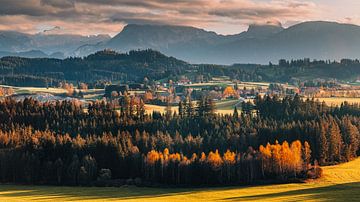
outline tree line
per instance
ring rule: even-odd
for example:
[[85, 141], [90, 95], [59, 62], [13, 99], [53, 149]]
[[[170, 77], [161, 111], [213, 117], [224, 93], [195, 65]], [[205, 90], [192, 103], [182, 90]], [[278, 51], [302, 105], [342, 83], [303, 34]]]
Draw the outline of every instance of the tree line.
[[[227, 76], [232, 79], [244, 81], [289, 82], [294, 82], [294, 79], [301, 83], [297, 78], [303, 78], [304, 76], [311, 81], [311, 78], [319, 78], [327, 80], [347, 80], [351, 79], [356, 80], [355, 75], [359, 75], [358, 60], [343, 59], [341, 62], [317, 60], [311, 61], [307, 59], [287, 61], [288, 60], [280, 60], [278, 65], [268, 64], [270, 65], [244, 64], [235, 64], [230, 66], [205, 64], [195, 65], [190, 64], [172, 57], [168, 57], [157, 51], [151, 50], [145, 50], [131, 51], [127, 53], [119, 53], [109, 50], [103, 50], [83, 58], [67, 58], [62, 60], [46, 58], [32, 58], [6, 57], [0, 58], [0, 80], [1, 84], [20, 86], [36, 86], [40, 87], [55, 86], [56, 83], [66, 81], [74, 83], [81, 82], [85, 82], [89, 84], [104, 81], [121, 81], [121, 83], [127, 83], [142, 82], [146, 76], [151, 82], [158, 80], [172, 80], [177, 81], [186, 75], [191, 81], [196, 81], [200, 79], [203, 83], [210, 80], [214, 77]], [[186, 74], [189, 72], [193, 74]]]
[[277, 142], [271, 145], [261, 146], [257, 151], [250, 147], [244, 152], [233, 152], [228, 150], [221, 155], [218, 150], [211, 151], [207, 154], [199, 151], [188, 157], [181, 152], [172, 152], [166, 148], [161, 152], [153, 150], [143, 154], [134, 143], [130, 134], [125, 132], [115, 135], [105, 133], [101, 136], [88, 136], [84, 138], [79, 136], [72, 138], [68, 135], [60, 135], [47, 131], [35, 131], [30, 127], [25, 128], [17, 128], [8, 132], [0, 131], [0, 182], [65, 185], [90, 185], [95, 182], [108, 181], [112, 179], [137, 179], [152, 184], [193, 185], [238, 184], [245, 184], [254, 183], [261, 180], [278, 180], [282, 181], [290, 179], [314, 177], [319, 174], [320, 170], [311, 171], [310, 146], [306, 141], [303, 146], [300, 141], [293, 142], [289, 145], [286, 141], [281, 144]]

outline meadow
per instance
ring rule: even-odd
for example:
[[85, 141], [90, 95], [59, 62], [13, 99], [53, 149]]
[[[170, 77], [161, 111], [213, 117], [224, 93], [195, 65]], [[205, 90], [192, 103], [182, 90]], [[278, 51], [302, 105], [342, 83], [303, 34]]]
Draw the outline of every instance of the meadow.
[[341, 97], [332, 97], [330, 98], [315, 98], [315, 99], [320, 101], [321, 102], [325, 102], [327, 105], [332, 106], [338, 106], [345, 102], [345, 101], [349, 103], [349, 104], [360, 103], [360, 98], [349, 98], [343, 97], [345, 98]]
[[[219, 114], [232, 114], [234, 111], [234, 107], [237, 106], [239, 110], [241, 107], [241, 101], [236, 99], [232, 99], [234, 100], [222, 100], [215, 102], [215, 112]], [[157, 105], [146, 104], [145, 107], [146, 112], [149, 114], [150, 114], [154, 111], [156, 111], [161, 113], [165, 113], [166, 107]], [[178, 106], [172, 106], [171, 109], [174, 112], [178, 113]], [[239, 112], [240, 114], [240, 109]]]
[[[48, 87], [50, 88], [42, 87], [19, 87], [4, 85], [0, 85], [0, 87], [8, 88], [12, 88], [16, 94], [27, 94], [44, 93], [48, 93], [56, 95], [61, 94], [66, 94], [68, 91], [66, 89], [60, 88], [56, 88]], [[93, 94], [103, 94], [105, 90], [101, 89], [85, 89], [87, 90], [82, 90], [83, 93], [92, 95]]]
[[116, 188], [78, 187], [33, 186], [17, 185], [0, 185], [0, 201], [27, 201], [31, 200], [38, 201], [72, 201], [76, 200], [81, 201], [176, 201], [266, 201], [357, 201], [360, 197], [360, 158], [351, 162], [334, 166], [323, 167], [324, 172], [324, 176], [320, 179], [309, 181], [305, 183], [297, 183], [273, 185], [234, 187], [202, 188], [147, 188], [127, 186]]

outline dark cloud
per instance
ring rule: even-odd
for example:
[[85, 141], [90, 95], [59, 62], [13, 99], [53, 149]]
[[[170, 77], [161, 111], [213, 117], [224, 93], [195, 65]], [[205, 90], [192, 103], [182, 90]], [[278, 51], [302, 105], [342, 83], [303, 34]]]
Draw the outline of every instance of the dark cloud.
[[175, 10], [177, 6], [202, 6], [206, 5], [211, 4], [211, 0], [210, 1], [206, 0], [104, 0], [100, 1], [96, 0], [76, 0], [77, 3], [82, 3], [98, 5], [102, 5], [123, 6], [142, 7], [151, 8], [168, 9], [175, 8]]
[[47, 5], [58, 8], [73, 8], [75, 4], [75, 0], [41, 0], [41, 5]]
[[1, 2], [0, 11], [0, 15], [22, 15], [37, 16], [41, 16], [49, 14], [49, 10], [40, 6], [39, 1], [37, 0], [30, 0], [26, 1], [20, 0], [2, 0]]
[[[105, 30], [115, 30], [112, 26], [119, 24], [122, 26], [129, 23], [148, 24], [165, 24], [188, 25], [199, 27], [204, 27], [222, 25], [226, 24], [231, 26], [238, 24], [242, 25], [260, 21], [279, 20], [285, 21], [296, 20], [301, 16], [306, 16], [314, 10], [314, 5], [306, 1], [288, 0], [268, 0], [264, 1], [252, 0], [1, 0], [0, 13], [1, 18], [0, 23], [10, 18], [17, 19], [12, 27], [18, 28], [20, 25], [25, 26], [25, 22], [31, 23], [26, 25], [27, 29], [31, 29], [31, 24], [35, 30], [38, 25], [58, 26], [60, 24], [64, 31], [69, 30], [78, 32], [79, 30], [88, 33], [87, 30], [94, 31], [93, 27], [104, 28], [108, 28]], [[0, 25], [0, 29], [6, 29], [12, 25], [7, 24]], [[83, 26], [78, 26], [77, 30], [73, 30], [75, 24]]]

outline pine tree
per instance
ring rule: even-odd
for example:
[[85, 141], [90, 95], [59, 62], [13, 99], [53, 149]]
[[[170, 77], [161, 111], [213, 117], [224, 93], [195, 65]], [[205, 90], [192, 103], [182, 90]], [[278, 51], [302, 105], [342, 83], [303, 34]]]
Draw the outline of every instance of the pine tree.
[[183, 101], [182, 100], [179, 102], [178, 109], [180, 118], [184, 118], [185, 114], [185, 110]]
[[318, 150], [318, 156], [319, 162], [320, 164], [324, 164], [328, 161], [329, 153], [329, 146], [327, 138], [327, 124], [326, 126], [325, 122], [321, 121], [317, 130], [317, 134], [316, 143]]
[[200, 117], [204, 117], [206, 114], [206, 99], [207, 98], [203, 97], [201, 99], [197, 101], [197, 115]]
[[359, 136], [359, 131], [356, 126], [353, 125], [349, 119], [347, 119], [344, 124], [343, 129], [344, 142], [345, 144], [344, 155], [347, 161], [351, 160], [352, 158], [356, 157], [357, 152], [359, 148], [359, 140], [360, 134]]
[[167, 100], [167, 101], [166, 105], [167, 103], [165, 110], [165, 116], [167, 120], [170, 120], [172, 115], [172, 111], [169, 97]]
[[302, 149], [302, 157], [304, 164], [303, 168], [304, 170], [308, 170], [309, 164], [310, 166], [311, 158], [311, 149], [309, 144], [306, 140], [305, 142]]
[[330, 153], [329, 160], [332, 162], [340, 162], [341, 160], [341, 154], [343, 146], [342, 138], [338, 124], [334, 121], [333, 120], [329, 128], [327, 136], [328, 136], [329, 140], [329, 155]]
[[193, 103], [190, 97], [187, 97], [186, 100], [186, 105], [187, 103], [186, 110], [187, 117], [192, 117], [196, 114], [194, 114], [195, 110]]
[[236, 105], [234, 108], [233, 117], [237, 119], [239, 116], [238, 111]]
[[215, 112], [215, 104], [211, 98], [206, 97], [205, 100], [205, 115], [208, 116], [213, 115]]

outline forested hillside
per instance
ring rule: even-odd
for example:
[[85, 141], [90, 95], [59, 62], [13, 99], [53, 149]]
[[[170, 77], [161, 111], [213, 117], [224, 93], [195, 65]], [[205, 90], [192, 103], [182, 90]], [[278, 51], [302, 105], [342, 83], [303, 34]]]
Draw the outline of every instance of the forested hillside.
[[194, 81], [199, 75], [206, 80], [210, 80], [214, 77], [223, 76], [227, 76], [233, 79], [243, 81], [284, 82], [289, 82], [293, 83], [316, 79], [348, 81], [355, 81], [360, 73], [360, 64], [358, 60], [344, 59], [338, 62], [334, 61], [313, 60], [307, 59], [286, 61], [288, 60], [280, 60], [278, 64], [261, 65], [253, 64], [236, 64], [229, 66], [205, 64], [190, 64], [172, 57], [165, 56], [159, 52], [151, 50], [145, 50], [131, 51], [128, 53], [119, 53], [109, 50], [104, 50], [83, 58], [69, 58], [62, 60], [58, 59], [36, 58], [4, 57], [0, 59], [0, 73], [1, 83], [6, 85], [39, 87], [54, 86], [58, 83], [66, 80], [73, 83], [81, 82], [90, 83], [101, 81], [129, 83], [134, 82], [142, 82], [146, 76], [149, 81], [160, 80], [177, 80], [184, 75]]
[[69, 58], [62, 60], [58, 59], [38, 58], [33, 59], [14, 57], [5, 57], [0, 60], [0, 73], [3, 77], [4, 83], [11, 85], [40, 86], [46, 86], [52, 80], [61, 80], [91, 82], [101, 80], [105, 80], [110, 81], [114, 80], [129, 81], [142, 81], [146, 76], [150, 79], [159, 79], [168, 77], [182, 73], [190, 66], [187, 63], [151, 50], [133, 51], [123, 54], [108, 50], [104, 50], [88, 56], [84, 58]]

